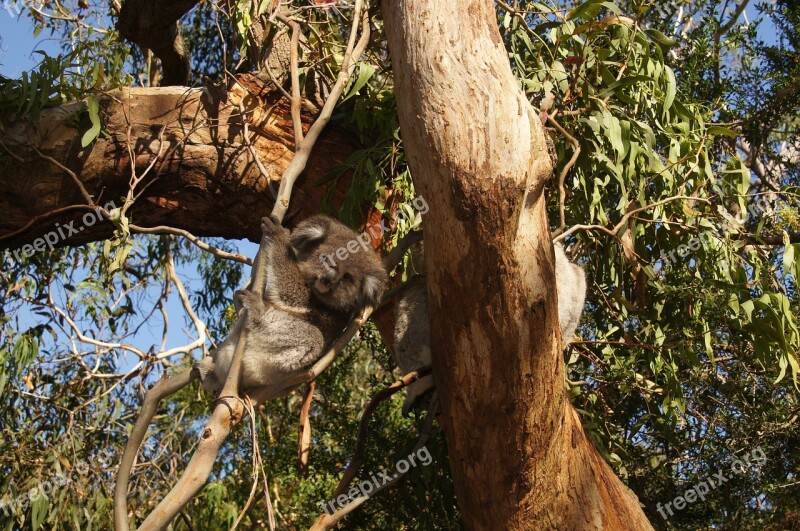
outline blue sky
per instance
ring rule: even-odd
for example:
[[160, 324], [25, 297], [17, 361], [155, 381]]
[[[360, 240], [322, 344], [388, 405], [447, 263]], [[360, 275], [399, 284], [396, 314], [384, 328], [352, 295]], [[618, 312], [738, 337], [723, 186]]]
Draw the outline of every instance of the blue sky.
[[[58, 42], [45, 32], [41, 33], [38, 38], [33, 39], [33, 25], [30, 18], [13, 16], [5, 9], [0, 9], [0, 74], [12, 78], [18, 78], [22, 72], [33, 68], [39, 61], [38, 55], [33, 54], [34, 50], [41, 50], [53, 55], [59, 52]], [[0, 3], [0, 7], [5, 4]]]

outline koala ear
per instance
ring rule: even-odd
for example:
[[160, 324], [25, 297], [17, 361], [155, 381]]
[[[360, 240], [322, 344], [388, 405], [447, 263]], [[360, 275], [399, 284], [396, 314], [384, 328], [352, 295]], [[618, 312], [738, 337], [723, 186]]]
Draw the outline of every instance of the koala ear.
[[325, 239], [328, 233], [329, 226], [325, 220], [317, 218], [313, 218], [298, 225], [291, 234], [290, 243], [294, 251], [298, 255], [306, 254], [311, 251], [321, 242]]
[[363, 280], [361, 292], [359, 299], [359, 303], [362, 308], [369, 306], [376, 309], [384, 290], [384, 283], [382, 279], [376, 276], [370, 275], [366, 275]]

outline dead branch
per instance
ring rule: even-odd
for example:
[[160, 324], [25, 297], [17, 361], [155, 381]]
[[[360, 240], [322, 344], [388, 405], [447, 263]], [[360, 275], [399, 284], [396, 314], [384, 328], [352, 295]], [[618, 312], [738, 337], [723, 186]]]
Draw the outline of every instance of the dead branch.
[[316, 384], [315, 380], [308, 384], [304, 397], [300, 415], [298, 441], [298, 474], [305, 479], [308, 475], [308, 465], [310, 453], [311, 433], [310, 414], [310, 410], [313, 400]]
[[[85, 108], [81, 101], [43, 110], [36, 122], [18, 122], [0, 136], [0, 153], [14, 152], [13, 162], [0, 169], [0, 185], [9, 193], [0, 207], [4, 214], [0, 226], [0, 250], [15, 250], [54, 230], [58, 224], [79, 223], [82, 215], [96, 210], [89, 205], [79, 187], [70, 182], [72, 176], [34, 151], [33, 146], [71, 170], [100, 207], [126, 196], [130, 190], [131, 167], [129, 163], [128, 139], [136, 147], [136, 171], [145, 171], [158, 151], [163, 126], [164, 154], [136, 192], [136, 203], [130, 212], [137, 227], [168, 226], [185, 230], [200, 237], [247, 238], [256, 243], [260, 237], [259, 223], [265, 212], [256, 210], [255, 205], [273, 205], [280, 179], [295, 151], [288, 100], [275, 101], [278, 95], [270, 89], [272, 85], [251, 74], [240, 74], [229, 89], [134, 88], [111, 92], [101, 98], [104, 111], [104, 128], [109, 134], [98, 137], [91, 145], [77, 152], [81, 137], [77, 129], [64, 125], [64, 118]], [[325, 196], [336, 208], [343, 203], [347, 177], [319, 186], [314, 176], [325, 175], [342, 162], [357, 148], [354, 136], [342, 128], [329, 123], [324, 136], [318, 140], [304, 170], [310, 177], [296, 181], [305, 200], [292, 205], [292, 215], [299, 220], [317, 213]], [[113, 223], [98, 222], [59, 240], [57, 246], [71, 246], [110, 238], [114, 230]], [[245, 100], [251, 141], [243, 141], [241, 116], [238, 103]], [[304, 128], [312, 124], [314, 115], [303, 110]], [[254, 164], [248, 153], [256, 152], [263, 164]], [[214, 144], [218, 138], [230, 139], [222, 145]]]
[[[351, 501], [344, 507], [338, 510], [332, 515], [324, 514], [320, 515], [315, 523], [310, 529], [310, 531], [326, 531], [330, 529], [338, 522], [365, 502], [372, 496], [383, 490], [392, 486], [398, 482], [405, 476], [408, 471], [396, 474], [394, 478], [377, 488], [367, 496], [363, 495]], [[438, 409], [439, 404], [438, 397], [435, 390], [427, 413], [424, 425], [417, 443], [413, 449], [412, 453], [416, 452], [426, 444], [432, 431], [432, 425]], [[352, 479], [351, 478], [344, 487], [346, 489]]]
[[377, 392], [372, 398], [365, 409], [359, 424], [357, 441], [355, 452], [344, 472], [339, 484], [332, 497], [333, 500], [347, 491], [350, 484], [359, 472], [364, 458], [369, 421], [380, 403], [389, 398], [412, 383], [431, 373], [431, 367], [425, 367], [408, 373], [388, 387]]

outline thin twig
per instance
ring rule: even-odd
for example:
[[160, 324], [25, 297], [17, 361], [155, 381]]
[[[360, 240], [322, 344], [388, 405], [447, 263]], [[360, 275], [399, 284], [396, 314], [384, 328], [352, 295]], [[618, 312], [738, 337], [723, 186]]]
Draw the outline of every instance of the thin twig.
[[731, 29], [739, 17], [746, 7], [750, 0], [741, 0], [728, 22], [720, 27], [714, 34], [713, 39], [715, 42], [719, 42], [720, 38]]
[[204, 242], [189, 232], [185, 230], [167, 226], [144, 227], [132, 224], [128, 226], [132, 232], [146, 234], [168, 234], [181, 236], [188, 240], [199, 248], [213, 255], [223, 259], [234, 261], [249, 265], [252, 265], [252, 260], [238, 253], [231, 253], [220, 249]]
[[55, 159], [42, 153], [36, 146], [30, 146], [42, 159], [47, 161], [56, 166], [69, 175], [80, 191], [89, 206], [97, 207], [92, 196], [91, 196], [75, 173]]
[[59, 208], [36, 216], [30, 220], [20, 228], [8, 234], [0, 235], [0, 241], [12, 238], [27, 231], [32, 226], [41, 220], [67, 212], [78, 210], [90, 211], [92, 212], [96, 211], [96, 207], [80, 204], [82, 205], [71, 205]]
[[355, 453], [348, 464], [337, 488], [331, 499], [335, 499], [347, 491], [349, 486], [358, 473], [363, 462], [368, 432], [369, 421], [380, 403], [389, 398], [412, 383], [431, 373], [431, 367], [426, 367], [410, 372], [389, 386], [377, 392], [366, 406], [359, 424]]
[[616, 238], [618, 233], [625, 225], [628, 220], [635, 214], [664, 204], [676, 200], [694, 200], [709, 203], [709, 200], [690, 196], [675, 196], [641, 207], [628, 211], [612, 229], [610, 229], [602, 225], [574, 225], [564, 232], [553, 238], [553, 242], [562, 240], [571, 234], [579, 230], [596, 230], [604, 232]]
[[283, 13], [277, 13], [276, 17], [291, 28], [292, 33], [291, 38], [290, 63], [291, 83], [292, 92], [291, 99], [291, 114], [294, 132], [295, 146], [298, 147], [303, 140], [303, 134], [301, 118], [302, 97], [301, 94], [299, 76], [299, 37], [301, 33], [299, 24], [295, 21], [289, 18]]
[[552, 124], [561, 134], [565, 136], [572, 145], [574, 149], [572, 157], [562, 169], [558, 177], [559, 197], [559, 209], [560, 225], [558, 231], [564, 230], [565, 224], [565, 183], [566, 175], [576, 162], [580, 154], [581, 150], [580, 145], [576, 139], [571, 135], [550, 115], [548, 115], [548, 122]]
[[[344, 507], [340, 509], [331, 515], [325, 514], [320, 515], [315, 523], [310, 529], [310, 531], [326, 531], [365, 502], [370, 498], [383, 490], [392, 486], [401, 480], [410, 469], [405, 472], [399, 472], [390, 480], [377, 488], [368, 495], [363, 495], [353, 500]], [[427, 413], [424, 425], [417, 443], [411, 453], [416, 452], [426, 444], [432, 431], [432, 426], [439, 404], [438, 396], [435, 390]]]

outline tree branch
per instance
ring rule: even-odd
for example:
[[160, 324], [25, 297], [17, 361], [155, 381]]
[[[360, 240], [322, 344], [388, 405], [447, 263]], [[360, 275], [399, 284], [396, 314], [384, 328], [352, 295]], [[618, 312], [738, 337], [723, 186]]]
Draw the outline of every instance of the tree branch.
[[188, 85], [191, 75], [190, 57], [181, 34], [179, 19], [197, 4], [197, 0], [176, 0], [165, 2], [154, 0], [126, 0], [121, 7], [116, 27], [122, 37], [140, 46], [143, 50], [150, 49], [161, 61], [163, 73], [161, 86]]
[[[43, 110], [35, 123], [18, 123], [0, 134], [0, 146], [14, 154], [15, 163], [0, 167], [0, 185], [6, 192], [0, 199], [0, 250], [20, 248], [68, 223], [82, 226], [81, 215], [94, 209], [87, 205], [87, 194], [99, 206], [129, 195], [132, 163], [127, 144], [134, 146], [135, 171], [140, 175], [156, 160], [162, 140], [164, 151], [147, 178], [147, 188], [139, 187], [131, 214], [137, 228], [176, 233], [183, 230], [198, 237], [211, 236], [259, 241], [261, 216], [275, 203], [269, 186], [277, 184], [295, 152], [290, 104], [270, 89], [271, 84], [252, 75], [241, 75], [227, 92], [216, 89], [134, 88], [113, 92], [100, 101], [104, 111], [104, 129], [109, 131], [85, 148], [80, 148], [80, 131], [64, 122], [66, 118], [86, 108], [81, 101]], [[342, 206], [348, 185], [348, 176], [318, 186], [318, 180], [347, 159], [358, 146], [352, 134], [332, 125], [316, 143], [304, 169], [307, 177], [296, 180], [304, 199], [292, 207], [288, 224], [318, 213], [326, 195], [334, 207]], [[88, 225], [58, 241], [56, 246], [77, 245], [110, 237], [115, 227], [109, 222]], [[254, 137], [244, 141], [243, 119]], [[264, 164], [254, 163], [248, 152], [257, 154]], [[244, 100], [247, 111], [243, 118], [238, 105]], [[308, 124], [314, 117], [304, 111], [302, 118]], [[75, 174], [82, 187], [68, 182]], [[227, 139], [223, 145], [216, 140]]]

